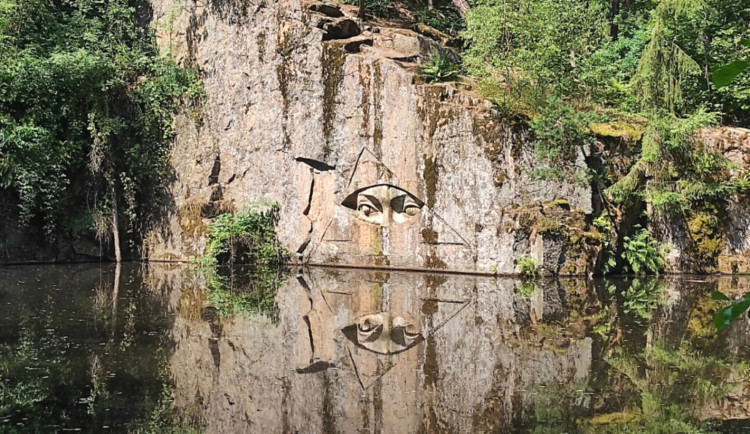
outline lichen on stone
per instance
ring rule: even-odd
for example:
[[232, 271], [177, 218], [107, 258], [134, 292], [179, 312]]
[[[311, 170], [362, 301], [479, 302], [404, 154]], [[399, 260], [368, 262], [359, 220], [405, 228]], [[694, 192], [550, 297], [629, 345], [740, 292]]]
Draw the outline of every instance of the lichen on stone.
[[347, 54], [343, 46], [334, 42], [328, 42], [323, 45], [322, 56], [322, 69], [324, 89], [323, 100], [323, 132], [325, 140], [324, 151], [325, 157], [331, 153], [331, 143], [334, 128], [339, 89], [344, 77], [344, 66]]
[[424, 166], [423, 177], [425, 184], [425, 190], [427, 202], [427, 206], [430, 208], [434, 207], [436, 200], [436, 195], [439, 172], [434, 158], [429, 158], [426, 154], [423, 156]]
[[727, 240], [721, 230], [718, 217], [704, 212], [696, 212], [687, 223], [686, 227], [689, 237], [689, 252], [692, 258], [696, 263], [700, 271], [712, 271], [717, 267], [719, 255], [727, 244]]

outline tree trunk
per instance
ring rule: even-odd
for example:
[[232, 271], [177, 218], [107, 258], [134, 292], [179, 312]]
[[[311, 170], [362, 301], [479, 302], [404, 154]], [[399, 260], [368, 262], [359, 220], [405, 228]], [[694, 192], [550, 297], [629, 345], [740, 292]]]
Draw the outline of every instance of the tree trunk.
[[117, 197], [114, 186], [111, 187], [112, 215], [112, 229], [114, 244], [115, 256], [115, 260], [118, 265], [122, 262], [119, 229], [118, 216], [117, 201]]
[[359, 3], [358, 18], [364, 21], [366, 12], [366, 7], [365, 0], [359, 0]]
[[112, 334], [114, 338], [116, 328], [117, 316], [117, 303], [119, 295], [120, 280], [121, 272], [121, 263], [118, 261], [115, 266], [114, 284], [113, 288], [112, 299]]
[[617, 41], [619, 34], [619, 28], [615, 21], [620, 11], [620, 0], [611, 0], [610, 6], [610, 10], [608, 15], [609, 27], [610, 25], [609, 32], [610, 36], [613, 41]]
[[463, 16], [469, 12], [470, 10], [470, 6], [467, 1], [468, 0], [452, 0], [454, 5], [458, 10], [461, 16]]

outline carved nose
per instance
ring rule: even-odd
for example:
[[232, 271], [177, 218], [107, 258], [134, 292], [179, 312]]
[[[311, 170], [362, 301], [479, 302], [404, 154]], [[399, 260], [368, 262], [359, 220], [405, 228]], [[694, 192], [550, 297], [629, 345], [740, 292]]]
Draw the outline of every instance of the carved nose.
[[383, 213], [382, 226], [387, 227], [389, 227], [391, 223], [391, 210], [389, 209], [385, 209]]

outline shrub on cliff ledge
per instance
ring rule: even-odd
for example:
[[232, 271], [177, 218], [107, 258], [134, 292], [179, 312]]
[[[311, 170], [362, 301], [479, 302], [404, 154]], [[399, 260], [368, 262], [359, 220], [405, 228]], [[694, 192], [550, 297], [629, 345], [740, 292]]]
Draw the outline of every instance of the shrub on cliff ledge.
[[579, 173], [574, 164], [578, 156], [579, 149], [583, 149], [586, 145], [591, 143], [593, 139], [588, 133], [590, 125], [597, 116], [595, 112], [577, 112], [571, 107], [565, 104], [559, 97], [550, 96], [540, 110], [541, 116], [532, 122], [531, 127], [535, 137], [533, 144], [537, 161], [542, 167], [535, 167], [531, 174], [536, 179], [562, 179], [567, 175], [571, 175], [575, 178], [586, 178], [587, 173]]
[[238, 213], [234, 214], [228, 213], [219, 215], [216, 220], [209, 225], [209, 232], [207, 238], [207, 245], [204, 262], [208, 264], [222, 264], [249, 263], [257, 265], [274, 265], [283, 264], [289, 256], [289, 252], [280, 244], [276, 236], [275, 227], [278, 220], [279, 205], [275, 203], [257, 203]]
[[517, 268], [519, 273], [522, 278], [527, 279], [535, 279], [541, 276], [540, 266], [539, 262], [535, 259], [530, 257], [525, 256], [517, 259]]
[[460, 66], [455, 63], [449, 56], [441, 52], [437, 51], [432, 53], [427, 63], [420, 68], [420, 76], [429, 82], [440, 82], [449, 81], [457, 79], [460, 71]]

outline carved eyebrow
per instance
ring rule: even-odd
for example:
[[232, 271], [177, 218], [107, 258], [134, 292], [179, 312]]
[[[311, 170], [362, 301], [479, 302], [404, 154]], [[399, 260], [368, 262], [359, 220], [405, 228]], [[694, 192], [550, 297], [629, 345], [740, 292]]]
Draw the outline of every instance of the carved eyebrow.
[[398, 212], [404, 212], [407, 205], [413, 205], [420, 208], [423, 206], [418, 203], [410, 194], [406, 193], [396, 197], [391, 200], [391, 207]]
[[361, 192], [358, 196], [357, 207], [358, 207], [363, 203], [362, 199], [372, 206], [379, 210], [381, 212], [383, 212], [383, 208], [381, 203], [380, 200], [375, 197], [371, 195], [361, 194]]

